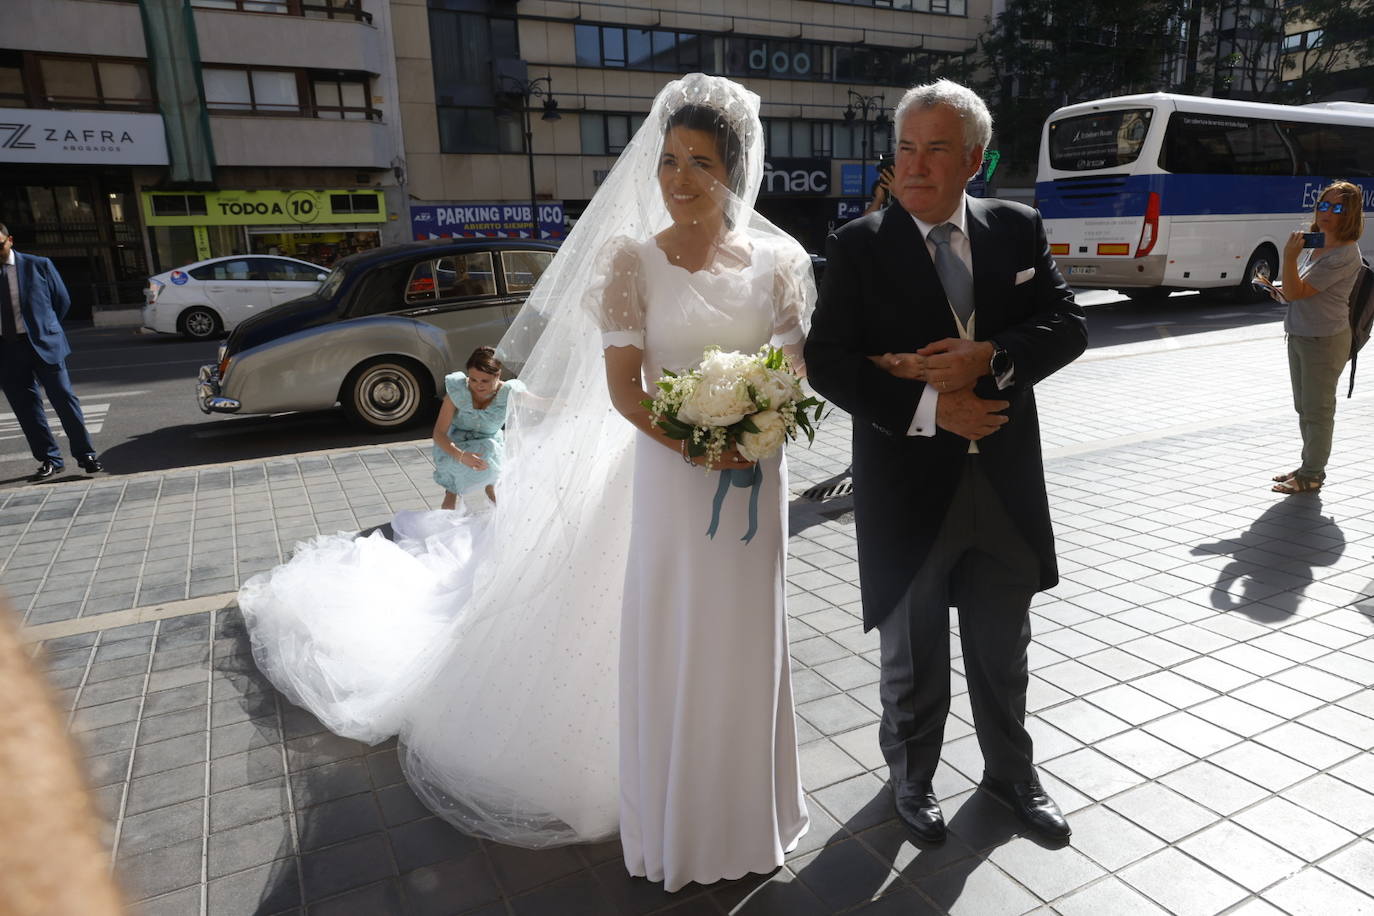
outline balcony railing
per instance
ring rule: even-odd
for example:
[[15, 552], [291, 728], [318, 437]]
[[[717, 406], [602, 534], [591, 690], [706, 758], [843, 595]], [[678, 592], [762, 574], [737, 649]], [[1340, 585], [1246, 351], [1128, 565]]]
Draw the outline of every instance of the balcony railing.
[[[191, 0], [191, 6], [200, 9], [221, 10], [243, 12], [279, 14], [321, 19], [350, 19], [370, 24], [373, 20], [372, 14], [362, 9], [362, 0]], [[124, 0], [136, 4], [139, 0]]]

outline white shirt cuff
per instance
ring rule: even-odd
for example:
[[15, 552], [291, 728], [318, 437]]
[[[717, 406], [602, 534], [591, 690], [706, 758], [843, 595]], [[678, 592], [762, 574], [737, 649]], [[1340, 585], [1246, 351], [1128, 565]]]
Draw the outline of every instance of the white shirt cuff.
[[907, 432], [907, 436], [932, 437], [936, 434], [936, 411], [938, 399], [938, 390], [932, 385], [926, 384], [911, 424]]

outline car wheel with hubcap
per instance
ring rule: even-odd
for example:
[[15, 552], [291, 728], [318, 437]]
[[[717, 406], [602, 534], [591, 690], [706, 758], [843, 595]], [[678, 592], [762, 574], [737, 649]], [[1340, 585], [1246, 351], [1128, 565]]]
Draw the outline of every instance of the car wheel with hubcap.
[[210, 339], [219, 336], [222, 331], [222, 323], [216, 312], [208, 307], [202, 306], [197, 306], [186, 309], [178, 318], [178, 329], [181, 334], [189, 339], [198, 340]]
[[432, 385], [427, 371], [411, 360], [400, 357], [381, 357], [362, 364], [352, 372], [346, 382], [340, 399], [345, 413], [354, 424], [373, 430], [389, 430], [406, 426], [419, 418], [432, 398]]

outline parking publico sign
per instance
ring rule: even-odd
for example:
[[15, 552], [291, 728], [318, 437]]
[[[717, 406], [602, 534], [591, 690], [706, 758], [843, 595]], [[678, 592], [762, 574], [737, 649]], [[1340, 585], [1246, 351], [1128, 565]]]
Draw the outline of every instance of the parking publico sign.
[[[459, 204], [415, 205], [410, 206], [413, 239], [418, 240], [445, 238], [531, 238], [530, 203], [490, 202], [471, 202]], [[566, 235], [563, 203], [557, 202], [538, 202], [539, 240], [560, 240]]]

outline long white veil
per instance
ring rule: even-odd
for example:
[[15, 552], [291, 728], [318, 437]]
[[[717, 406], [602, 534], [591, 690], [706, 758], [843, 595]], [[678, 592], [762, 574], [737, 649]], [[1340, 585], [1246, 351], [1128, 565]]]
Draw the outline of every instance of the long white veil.
[[[657, 181], [665, 131], [673, 114], [690, 105], [712, 109], [737, 141], [724, 205], [729, 223], [784, 266], [778, 273], [804, 303], [815, 301], [809, 260], [798, 244], [753, 211], [765, 160], [757, 95], [723, 78], [693, 74], [667, 84], [497, 348], [499, 357], [518, 372], [529, 393], [512, 399], [496, 508], [484, 518], [435, 526], [396, 524], [401, 540], [321, 538], [299, 550], [292, 563], [247, 583], [240, 597], [260, 667], [283, 691], [339, 733], [373, 742], [399, 732], [406, 775], [428, 806], [466, 832], [511, 844], [534, 847], [608, 839], [618, 828], [617, 717], [618, 629], [628, 551], [634, 428], [611, 407], [605, 379], [601, 314], [618, 240], [647, 241], [671, 223]], [[327, 577], [325, 610], [302, 610], [302, 593]]]

